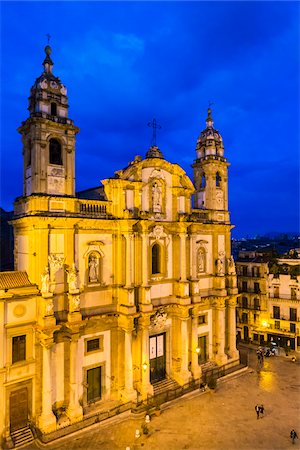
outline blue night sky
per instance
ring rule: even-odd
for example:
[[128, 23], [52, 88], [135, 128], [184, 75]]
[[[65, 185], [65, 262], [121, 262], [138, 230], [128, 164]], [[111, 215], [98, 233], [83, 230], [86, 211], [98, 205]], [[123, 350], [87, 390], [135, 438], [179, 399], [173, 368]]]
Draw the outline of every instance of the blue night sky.
[[252, 236], [271, 231], [296, 232], [299, 228], [299, 2], [97, 2], [1, 2], [2, 39], [1, 60], [1, 114], [1, 207], [11, 211], [14, 198], [22, 194], [22, 139], [15, 129], [28, 117], [27, 102], [31, 86], [43, 70], [44, 48], [47, 43], [46, 33], [50, 33], [55, 76], [59, 76], [68, 89], [69, 103], [69, 116], [81, 130], [77, 137], [76, 154], [76, 191], [98, 186], [101, 179], [110, 177], [138, 154], [144, 156], [151, 143], [151, 131], [146, 124], [155, 117], [162, 127], [158, 132], [157, 143], [167, 160], [180, 164], [191, 178], [197, 137], [205, 125], [208, 102], [212, 101], [215, 127], [223, 136], [226, 157], [231, 164], [229, 171], [229, 205], [234, 226], [233, 237]]

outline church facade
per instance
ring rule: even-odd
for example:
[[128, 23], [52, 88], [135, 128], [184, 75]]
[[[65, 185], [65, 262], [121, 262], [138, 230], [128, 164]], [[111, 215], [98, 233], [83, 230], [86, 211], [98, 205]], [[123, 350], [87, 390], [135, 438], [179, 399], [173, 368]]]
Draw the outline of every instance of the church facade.
[[0, 279], [0, 344], [3, 349], [0, 359], [0, 398], [4, 400], [0, 410], [0, 432], [3, 439], [29, 423], [45, 434], [57, 430], [61, 425], [82, 420], [93, 405], [94, 411], [107, 405], [141, 401], [154, 393], [155, 385], [164, 380], [172, 380], [179, 385], [201, 378], [201, 366], [209, 361], [218, 365], [237, 362], [235, 311], [237, 295], [236, 274], [230, 246], [231, 223], [228, 208], [228, 165], [221, 136], [214, 126], [210, 108], [204, 129], [197, 139], [193, 183], [179, 165], [166, 161], [156, 144], [150, 147], [144, 158], [137, 156], [124, 168], [102, 182], [102, 186], [75, 194], [75, 138], [79, 130], [68, 116], [68, 100], [66, 88], [52, 70], [51, 49], [48, 45], [45, 49], [44, 71], [31, 88], [29, 100], [29, 116], [18, 129], [22, 136], [24, 165], [23, 180], [23, 195], [16, 200], [14, 208], [15, 271], [3, 273]]

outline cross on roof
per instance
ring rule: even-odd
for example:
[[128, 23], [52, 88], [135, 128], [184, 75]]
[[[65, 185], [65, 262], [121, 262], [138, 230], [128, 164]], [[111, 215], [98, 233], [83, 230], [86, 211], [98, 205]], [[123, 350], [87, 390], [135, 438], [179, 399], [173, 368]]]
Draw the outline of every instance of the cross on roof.
[[48, 45], [51, 37], [51, 36], [48, 32], [46, 35], [46, 36], [48, 40]]
[[149, 127], [153, 128], [152, 142], [152, 146], [156, 146], [156, 130], [162, 128], [161, 125], [158, 124], [155, 118], [153, 118], [152, 122], [149, 122], [148, 125]]

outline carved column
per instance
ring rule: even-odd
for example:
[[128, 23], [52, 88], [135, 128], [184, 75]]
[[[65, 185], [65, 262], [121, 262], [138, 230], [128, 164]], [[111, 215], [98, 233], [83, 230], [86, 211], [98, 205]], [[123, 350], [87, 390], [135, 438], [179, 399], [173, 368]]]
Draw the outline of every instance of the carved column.
[[125, 257], [126, 277], [126, 287], [131, 287], [132, 285], [132, 235], [128, 234], [125, 235], [126, 241], [126, 253]]
[[236, 297], [229, 299], [227, 309], [228, 307], [228, 351], [230, 358], [237, 359], [239, 358], [239, 353], [237, 349], [236, 348]]
[[42, 395], [42, 411], [40, 416], [38, 419], [38, 426], [41, 431], [48, 433], [56, 429], [56, 418], [52, 410], [52, 398], [51, 357], [51, 347], [53, 343], [53, 339], [49, 338], [41, 341], [42, 349], [42, 362], [43, 360], [42, 369], [43, 367], [42, 376], [42, 387], [41, 391]]
[[[140, 392], [143, 399], [147, 398], [147, 394], [153, 395], [153, 387], [150, 382], [150, 373], [149, 350], [149, 336], [150, 316], [145, 316], [140, 323], [141, 333], [141, 358], [140, 362], [141, 370], [141, 379]], [[143, 367], [144, 364], [147, 364], [147, 368]]]
[[227, 361], [227, 357], [225, 354], [225, 303], [224, 299], [219, 299], [215, 310], [216, 316], [215, 333], [216, 337], [215, 348], [215, 359], [218, 365], [224, 365]]
[[136, 398], [136, 392], [133, 388], [133, 372], [132, 349], [132, 329], [124, 329], [124, 361], [125, 383], [125, 387], [121, 397], [125, 397], [126, 401], [135, 400]]
[[178, 308], [176, 308], [174, 316], [174, 324], [172, 334], [173, 346], [173, 350], [172, 354], [175, 361], [174, 371], [173, 374], [174, 378], [178, 383], [182, 385], [186, 383], [190, 380], [191, 374], [189, 370], [189, 364], [188, 353], [189, 347], [188, 324], [189, 318], [188, 311], [185, 307], [181, 306]]
[[144, 233], [143, 232], [141, 236], [142, 238], [142, 284], [143, 286], [147, 286], [148, 284], [148, 242], [147, 235]]
[[75, 334], [71, 336], [70, 345], [70, 376], [69, 380], [70, 390], [70, 395], [69, 404], [66, 413], [72, 422], [78, 421], [82, 419], [83, 415], [82, 407], [79, 404], [78, 388], [77, 371], [77, 361], [78, 359], [77, 354], [78, 336], [79, 335]]
[[181, 281], [186, 281], [186, 237], [187, 237], [186, 233], [181, 233], [179, 234], [180, 240], [180, 275]]
[[201, 374], [201, 368], [199, 365], [198, 358], [198, 354], [196, 350], [198, 346], [198, 315], [193, 315], [192, 318], [192, 350], [191, 348], [192, 353], [191, 364], [191, 368], [193, 375], [194, 379], [196, 379], [200, 378]]

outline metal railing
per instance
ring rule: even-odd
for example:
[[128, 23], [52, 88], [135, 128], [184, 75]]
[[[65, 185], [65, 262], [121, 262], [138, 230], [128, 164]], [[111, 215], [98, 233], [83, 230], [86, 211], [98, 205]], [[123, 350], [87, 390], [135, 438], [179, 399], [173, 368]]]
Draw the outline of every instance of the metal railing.
[[211, 380], [216, 380], [237, 370], [248, 365], [248, 361], [242, 361], [241, 357], [239, 361], [234, 361], [230, 363], [220, 366], [205, 368], [202, 369], [202, 376], [201, 380], [192, 378], [189, 382], [181, 386], [170, 388], [170, 389], [155, 395], [151, 396], [149, 395], [146, 400], [142, 401], [137, 404], [137, 409], [141, 410], [146, 409], [158, 407], [164, 403], [171, 401], [197, 389], [199, 389], [200, 383], [209, 384]]

